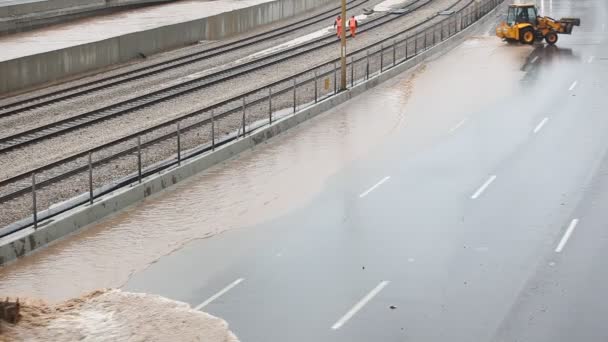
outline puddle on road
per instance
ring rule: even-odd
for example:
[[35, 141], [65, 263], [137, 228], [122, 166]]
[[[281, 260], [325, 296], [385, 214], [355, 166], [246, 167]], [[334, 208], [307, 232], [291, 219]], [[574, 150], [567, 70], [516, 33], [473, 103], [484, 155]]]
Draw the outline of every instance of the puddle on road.
[[53, 301], [66, 299], [94, 289], [119, 287], [127, 282], [131, 274], [141, 270], [162, 256], [180, 248], [190, 241], [209, 237], [230, 229], [254, 225], [284, 214], [288, 211], [304, 204], [315, 194], [321, 190], [326, 179], [350, 162], [363, 155], [393, 130], [401, 118], [404, 96], [388, 83], [329, 112], [259, 146], [186, 181], [166, 191], [97, 224], [77, 235], [18, 261], [0, 271], [0, 293], [16, 296], [31, 296]]
[[322, 190], [325, 181], [346, 165], [370, 152], [374, 145], [394, 139], [399, 139], [401, 157], [446, 135], [451, 127], [467, 115], [513, 91], [522, 75], [520, 68], [528, 53], [526, 49], [511, 49], [493, 37], [480, 37], [469, 41], [448, 55], [420, 68], [409, 77], [400, 76], [270, 141], [217, 166], [135, 206], [92, 226], [83, 232], [0, 269], [0, 293], [13, 296], [37, 297], [50, 301], [64, 300], [100, 288], [116, 288], [126, 283], [131, 275], [193, 240], [207, 238], [230, 229], [253, 226], [282, 215], [305, 204], [312, 196]]

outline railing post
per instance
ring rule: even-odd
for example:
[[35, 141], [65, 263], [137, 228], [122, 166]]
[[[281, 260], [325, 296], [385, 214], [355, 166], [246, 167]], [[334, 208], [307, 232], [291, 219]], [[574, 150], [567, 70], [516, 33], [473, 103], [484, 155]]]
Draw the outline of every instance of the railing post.
[[269, 109], [269, 124], [272, 124], [272, 91], [270, 86], [269, 89], [268, 101]]
[[396, 66], [396, 40], [393, 40], [393, 66]]
[[137, 147], [138, 167], [138, 182], [141, 183], [142, 179], [142, 167], [141, 148], [141, 138], [139, 135], [137, 138]]
[[294, 77], [293, 82], [293, 113], [297, 112], [296, 111], [297, 100], [296, 96], [296, 88], [297, 82], [296, 84], [296, 80]]
[[317, 69], [315, 69], [314, 74], [314, 81], [315, 85], [314, 90], [314, 98], [316, 104], [318, 101], [318, 80]]
[[244, 96], [242, 99], [242, 137], [245, 135], [246, 125], [246, 101]]
[[177, 122], [176, 133], [177, 131], [177, 148], [178, 162], [178, 166], [181, 165], [181, 137], [180, 126], [180, 122]]
[[89, 178], [89, 203], [92, 204], [93, 204], [93, 177], [92, 158], [92, 154], [90, 151], [88, 154]]
[[380, 73], [384, 72], [383, 71], [383, 58], [384, 60], [383, 54], [384, 56], [384, 51], [383, 44], [381, 44], [380, 57], [381, 61], [380, 62], [381, 66], [380, 64]]
[[334, 85], [334, 94], [337, 94], [337, 66], [335, 61], [334, 63], [334, 83], [333, 81]]
[[211, 113], [211, 129], [212, 147], [212, 151], [216, 150], [215, 149], [215, 122], [214, 115], [214, 111], [212, 108]]
[[366, 50], [366, 80], [369, 80], [369, 50]]
[[37, 210], [36, 191], [36, 183], [35, 174], [36, 173], [32, 172], [32, 193], [33, 215], [34, 227], [37, 228], [38, 224]]
[[355, 66], [354, 57], [351, 57], [351, 89], [354, 85], [354, 72]]

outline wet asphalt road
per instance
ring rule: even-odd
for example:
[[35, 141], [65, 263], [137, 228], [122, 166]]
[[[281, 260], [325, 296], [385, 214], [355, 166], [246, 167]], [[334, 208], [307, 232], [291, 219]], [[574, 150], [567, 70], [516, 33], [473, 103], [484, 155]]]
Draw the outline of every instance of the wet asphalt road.
[[[608, 4], [602, 0], [545, 0], [540, 5], [550, 17], [579, 16], [584, 24], [569, 37], [561, 37], [556, 49], [538, 45], [530, 49], [520, 70], [512, 71], [522, 76], [507, 94], [497, 96], [503, 85], [470, 91], [471, 106], [453, 106], [452, 122], [427, 144], [411, 152], [407, 134], [394, 134], [364, 157], [353, 161], [325, 182], [322, 190], [308, 202], [271, 221], [190, 243], [133, 276], [124, 289], [156, 293], [193, 304], [226, 320], [243, 341], [608, 341], [606, 288], [608, 280], [608, 136]], [[384, 99], [368, 93], [335, 110], [346, 111], [367, 106], [367, 111], [395, 110], [384, 106]], [[450, 53], [441, 59], [456, 66], [443, 77], [475, 79], [475, 73], [467, 75], [467, 59]], [[450, 103], [461, 89], [437, 81], [435, 91], [440, 102]], [[476, 64], [477, 72], [491, 75], [500, 64]], [[406, 109], [424, 112], [424, 105], [407, 104]], [[491, 98], [482, 105], [474, 105], [478, 96]], [[439, 128], [440, 116], [428, 130]], [[416, 85], [410, 101], [416, 103]]]

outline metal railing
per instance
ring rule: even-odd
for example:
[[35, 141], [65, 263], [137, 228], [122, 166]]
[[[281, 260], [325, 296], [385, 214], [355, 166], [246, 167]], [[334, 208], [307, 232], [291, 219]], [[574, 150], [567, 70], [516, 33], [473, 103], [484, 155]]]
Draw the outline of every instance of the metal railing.
[[[78, 206], [88, 203], [92, 204], [95, 199], [117, 189], [142, 182], [143, 178], [181, 164], [185, 160], [214, 150], [218, 147], [240, 138], [264, 126], [339, 93], [339, 60], [336, 59], [281, 80], [133, 134], [0, 182], [0, 207], [3, 213], [0, 223], [0, 237], [32, 225], [38, 227], [39, 222]], [[452, 13], [444, 15], [437, 14], [428, 20], [359, 50], [348, 53], [347, 86], [353, 87], [414, 57], [451, 37], [469, 26], [500, 4], [503, 0], [470, 0]], [[26, 206], [31, 209], [30, 215], [24, 216]]]

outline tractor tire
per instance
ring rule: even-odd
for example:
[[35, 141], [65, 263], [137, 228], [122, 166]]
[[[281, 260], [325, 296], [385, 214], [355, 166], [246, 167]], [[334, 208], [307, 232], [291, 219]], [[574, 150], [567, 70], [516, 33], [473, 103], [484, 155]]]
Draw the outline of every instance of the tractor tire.
[[520, 31], [520, 42], [524, 44], [529, 44], [529, 45], [533, 44], [536, 38], [533, 28], [527, 27]]
[[553, 32], [548, 32], [545, 37], [545, 41], [550, 45], [554, 45], [558, 40], [558, 36], [557, 33]]

